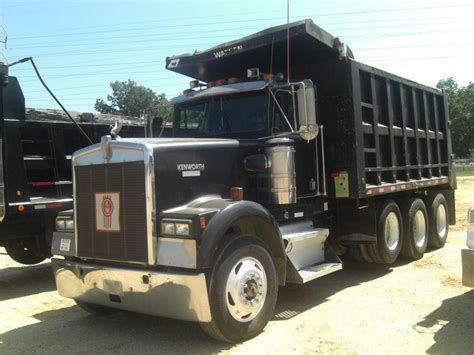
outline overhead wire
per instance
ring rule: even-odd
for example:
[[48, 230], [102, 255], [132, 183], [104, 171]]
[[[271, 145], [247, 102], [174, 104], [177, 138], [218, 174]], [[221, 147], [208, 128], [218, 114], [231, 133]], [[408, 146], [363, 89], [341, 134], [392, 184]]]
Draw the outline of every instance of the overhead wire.
[[[180, 40], [197, 39], [216, 39], [229, 37], [229, 35], [209, 36], [202, 36], [202, 33], [221, 32], [249, 29], [254, 29], [249, 27], [244, 27], [242, 28], [233, 28], [210, 31], [204, 31], [200, 32], [199, 36], [185, 37], [170, 37], [164, 33], [163, 37], [154, 34], [150, 35], [140, 35], [139, 39], [136, 38], [130, 41], [124, 41], [122, 37], [103, 38], [106, 42], [99, 42], [89, 41], [87, 44], [88, 47], [93, 46], [105, 46], [103, 45], [114, 46], [128, 44], [144, 43], [155, 42], [159, 43], [164, 42]], [[45, 44], [29, 46], [10, 47], [9, 51], [22, 49], [49, 48], [77, 47], [85, 45], [82, 43], [72, 43], [68, 40], [66, 44], [55, 43], [54, 45], [50, 44]], [[422, 22], [410, 24], [405, 24], [404, 27], [436, 26], [443, 25], [458, 25], [471, 22], [464, 22], [457, 20], [456, 21], [440, 22]], [[343, 30], [358, 31], [367, 29], [394, 28], [400, 28], [399, 24], [395, 25], [371, 26], [346, 28], [338, 28], [332, 29], [332, 32], [337, 31], [345, 31]], [[120, 39], [120, 42], [111, 42], [110, 39]], [[142, 39], [140, 38], [155, 37], [152, 39]], [[189, 32], [182, 32], [182, 34], [189, 34]], [[235, 35], [234, 31], [230, 35]]]
[[[400, 34], [399, 33], [395, 34], [360, 35], [358, 36], [354, 35], [354, 37], [350, 36], [350, 38], [354, 38], [350, 41], [356, 41], [360, 40], [380, 37], [381, 38], [387, 37], [404, 36], [408, 37], [411, 36], [416, 36], [421, 34], [436, 33], [441, 31], [419, 31], [417, 32], [412, 32]], [[73, 73], [58, 75], [51, 75], [50, 78], [59, 78], [86, 75], [91, 75], [114, 74], [121, 71], [123, 69], [127, 69], [125, 66], [108, 71], [99, 71], [83, 73]], [[108, 53], [115, 50], [113, 46], [112, 49], [105, 49], [102, 51], [84, 51], [80, 53], [76, 51], [62, 52], [56, 53], [56, 56], [65, 56], [63, 54], [70, 54], [76, 56], [90, 55], [95, 53], [99, 54]], [[399, 9], [384, 10], [379, 10], [357, 11], [342, 13], [337, 14], [353, 14], [370, 13], [404, 11]], [[368, 57], [363, 59], [368, 60], [377, 60], [381, 61], [400, 60], [420, 60], [423, 58], [401, 58], [395, 59], [392, 57], [388, 58], [378, 57], [372, 58]], [[162, 77], [159, 79], [151, 79], [155, 82], [160, 83], [160, 88], [169, 87], [175, 87], [182, 84], [166, 85], [162, 85], [163, 82], [168, 82]], [[409, 27], [445, 24], [451, 24], [449, 23], [419, 23], [417, 24], [405, 24], [404, 27]], [[399, 49], [413, 47], [423, 47], [423, 45], [419, 46], [414, 45], [412, 46], [398, 46], [388, 47], [385, 49]], [[442, 6], [424, 7], [424, 9], [431, 8], [464, 7], [468, 5], [455, 5], [453, 6]], [[384, 28], [399, 27], [398, 26], [371, 26], [367, 27], [362, 27], [358, 29]], [[146, 48], [131, 48], [131, 50], [143, 50], [147, 51], [152, 50], [156, 54], [156, 48], [144, 47]], [[127, 74], [142, 73], [154, 73], [157, 71], [141, 71], [135, 72], [131, 71], [127, 71]], [[167, 40], [184, 40], [198, 38], [185, 37], [183, 38], [170, 38]], [[362, 48], [356, 49], [356, 51], [382, 49], [377, 47], [370, 48]], [[223, 38], [226, 36], [216, 36], [204, 37], [200, 34], [199, 38]], [[446, 56], [444, 57], [431, 57], [431, 59], [436, 60], [446, 59], [451, 56]], [[83, 98], [75, 99], [71, 98], [66, 100], [89, 100], [95, 98]], [[72, 90], [77, 89], [77, 87], [61, 88], [60, 90]], [[243, 21], [234, 21], [234, 23], [257, 21], [261, 19], [253, 19], [255, 20]], [[81, 87], [95, 87], [104, 86], [104, 84], [97, 85], [81, 86]], [[142, 62], [148, 64], [160, 64], [160, 62], [151, 61], [149, 62]], [[133, 68], [139, 68], [135, 65], [143, 63], [137, 62], [129, 63], [135, 67]], [[144, 41], [133, 41], [131, 42], [124, 42], [127, 43], [147, 43]], [[114, 33], [119, 31], [101, 31], [101, 33]], [[63, 34], [65, 35], [70, 36], [78, 35], [78, 33]], [[209, 33], [214, 32], [223, 32], [220, 30], [209, 30]], [[325, 16], [329, 16], [329, 14], [318, 14], [317, 17]], [[105, 64], [98, 64], [95, 66], [105, 66], [110, 64], [103, 63]], [[86, 68], [94, 67], [94, 65], [84, 65]], [[76, 67], [81, 68], [83, 65], [78, 65], [74, 66], [68, 66], [70, 67]], [[63, 41], [63, 43], [67, 43], [71, 41], [79, 41], [72, 39], [69, 41]], [[347, 28], [342, 30], [348, 30], [352, 31], [356, 29]], [[25, 37], [22, 39], [33, 38], [39, 38], [31, 36], [29, 37]], [[127, 63], [117, 63], [113, 65], [123, 65]], [[186, 31], [174, 34], [186, 34]], [[241, 27], [241, 30], [250, 28], [248, 27]], [[153, 29], [161, 28], [159, 26], [154, 26]], [[127, 32], [130, 29], [120, 29]], [[94, 45], [98, 45], [103, 44], [95, 42]], [[166, 46], [160, 46], [160, 49], [166, 48]], [[179, 26], [166, 26], [167, 28], [172, 27], [177, 27]], [[178, 48], [174, 45], [169, 48]], [[188, 24], [191, 26], [196, 26], [196, 24]], [[268, 21], [275, 20], [273, 19], [265, 19]], [[152, 42], [156, 40], [150, 40], [146, 42]], [[199, 46], [204, 45], [200, 41]], [[219, 22], [215, 22], [214, 25], [221, 23]], [[98, 40], [107, 39], [105, 38], [99, 38]], [[187, 44], [188, 48], [193, 45]], [[407, 8], [410, 10], [414, 10], [414, 8]], [[365, 23], [370, 21], [359, 21]], [[207, 31], [200, 31], [200, 33], [204, 33]], [[154, 34], [149, 34], [148, 36], [154, 36]], [[224, 23], [233, 23], [228, 21], [227, 21]], [[237, 29], [229, 29], [229, 31], [235, 30]], [[40, 56], [45, 58], [50, 56]], [[53, 67], [52, 69], [60, 68], [58, 67]], [[143, 33], [140, 38], [145, 36]], [[114, 38], [123, 38], [123, 36]], [[35, 48], [34, 46], [30, 46], [30, 48]], [[59, 37], [57, 36], [48, 36], [51, 37]], [[14, 50], [22, 49], [21, 47]], [[390, 20], [394, 22], [398, 20]], [[458, 20], [455, 24], [459, 24]], [[29, 48], [26, 45], [24, 48]], [[207, 22], [206, 25], [211, 24]], [[177, 80], [181, 78], [176, 77]], [[304, 16], [308, 18], [308, 15]], [[91, 32], [87, 32], [89, 35]], [[43, 35], [38, 37], [44, 37]], [[20, 40], [20, 37], [16, 38]], [[451, 43], [450, 45], [456, 45]], [[42, 48], [37, 46], [36, 48]], [[123, 52], [123, 49], [119, 50]], [[66, 68], [67, 66], [62, 66]]]
[[[208, 26], [211, 25], [219, 25], [232, 23], [255, 22], [270, 20], [267, 18], [258, 18], [260, 19], [242, 20], [238, 20], [211, 22], [188, 23], [184, 24], [168, 25], [148, 27], [142, 27], [126, 29], [122, 29], [98, 31], [75, 32], [69, 33], [65, 32], [54, 34], [48, 34], [29, 36], [14, 36], [10, 38], [11, 40], [16, 39], [37, 38], [70, 36], [87, 34], [85, 35], [105, 33], [131, 31], [142, 31], [145, 29], [153, 29], [174, 28], [192, 27], [204, 25]], [[459, 8], [468, 7], [471, 5], [469, 4], [460, 4], [458, 5], [449, 5], [429, 6], [413, 7], [397, 8], [374, 10], [367, 10], [344, 12], [340, 12], [316, 14], [315, 16], [321, 17], [332, 16], [364, 14], [375, 13], [384, 13], [410, 11], [414, 11], [432, 9]], [[284, 20], [286, 17], [275, 17], [271, 20]]]

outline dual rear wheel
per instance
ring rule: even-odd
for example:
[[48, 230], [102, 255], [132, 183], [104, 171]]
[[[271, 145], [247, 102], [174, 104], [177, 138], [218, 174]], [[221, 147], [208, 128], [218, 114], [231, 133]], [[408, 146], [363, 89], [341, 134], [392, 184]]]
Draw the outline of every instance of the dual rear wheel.
[[369, 245], [351, 246], [350, 251], [353, 258], [357, 261], [373, 262], [381, 264], [391, 264], [396, 261], [399, 256], [409, 259], [420, 259], [426, 251], [427, 247], [440, 248], [445, 244], [448, 232], [448, 212], [446, 200], [442, 194], [438, 194], [429, 197], [424, 200], [420, 198], [411, 198], [399, 207], [394, 200], [385, 200], [377, 209], [377, 244]]

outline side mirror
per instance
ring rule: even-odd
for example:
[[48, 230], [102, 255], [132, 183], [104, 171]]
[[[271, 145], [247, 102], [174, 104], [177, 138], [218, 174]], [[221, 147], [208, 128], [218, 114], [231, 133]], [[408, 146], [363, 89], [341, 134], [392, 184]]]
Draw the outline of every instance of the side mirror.
[[299, 132], [302, 138], [308, 141], [315, 139], [318, 134], [319, 129], [316, 122], [315, 94], [315, 90], [313, 84], [311, 80], [305, 80], [299, 84], [299, 88], [297, 90], [298, 114]]

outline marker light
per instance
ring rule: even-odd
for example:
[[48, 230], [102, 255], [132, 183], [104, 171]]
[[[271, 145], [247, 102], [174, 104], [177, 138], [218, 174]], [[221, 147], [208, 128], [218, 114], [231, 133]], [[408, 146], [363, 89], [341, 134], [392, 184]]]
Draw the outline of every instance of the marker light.
[[203, 230], [205, 229], [207, 224], [206, 219], [204, 216], [201, 216], [199, 219], [200, 225], [200, 229]]
[[231, 187], [230, 190], [230, 196], [232, 200], [238, 201], [243, 200], [243, 188], [241, 187]]
[[247, 70], [247, 78], [251, 79], [252, 78], [259, 78], [260, 76], [260, 72], [259, 68], [250, 68], [248, 69]]

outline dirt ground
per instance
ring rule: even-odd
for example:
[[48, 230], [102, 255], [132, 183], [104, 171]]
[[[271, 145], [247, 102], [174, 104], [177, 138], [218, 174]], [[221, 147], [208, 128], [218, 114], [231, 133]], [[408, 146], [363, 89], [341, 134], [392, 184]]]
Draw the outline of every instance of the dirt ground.
[[474, 354], [474, 290], [461, 286], [461, 269], [460, 250], [465, 244], [467, 207], [474, 204], [474, 178], [458, 179], [457, 203], [458, 225], [451, 229], [447, 244], [443, 249], [429, 252], [421, 260], [414, 262], [401, 261], [391, 267], [346, 262], [344, 270], [305, 285], [280, 288], [275, 316], [261, 335], [242, 344], [232, 345], [215, 342], [204, 335], [197, 324], [128, 313], [119, 313], [111, 316], [99, 317], [89, 315], [80, 309], [70, 300], [62, 298], [57, 294], [49, 262], [29, 267], [16, 264], [0, 248], [0, 354], [107, 353], [207, 353], [230, 352], [239, 354], [268, 353], [395, 353], [399, 354], [434, 353]]

